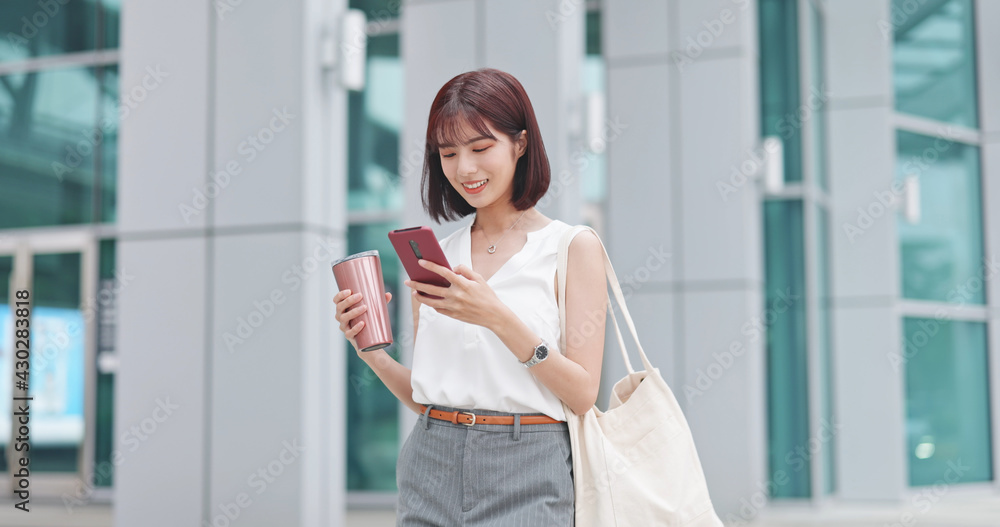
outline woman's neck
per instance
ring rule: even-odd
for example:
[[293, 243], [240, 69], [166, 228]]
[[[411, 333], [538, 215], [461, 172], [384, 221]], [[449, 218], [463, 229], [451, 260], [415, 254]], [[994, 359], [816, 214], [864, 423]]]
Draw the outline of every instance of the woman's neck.
[[500, 211], [490, 211], [481, 209], [477, 209], [473, 225], [480, 230], [491, 235], [504, 233], [508, 230], [525, 230], [526, 226], [533, 224], [537, 218], [538, 213], [533, 207], [520, 212], [511, 206], [508, 210]]

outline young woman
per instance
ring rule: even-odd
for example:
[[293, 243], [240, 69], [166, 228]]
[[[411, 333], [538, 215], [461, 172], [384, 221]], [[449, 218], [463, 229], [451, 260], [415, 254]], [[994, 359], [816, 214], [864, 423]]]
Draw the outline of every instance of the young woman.
[[[472, 215], [474, 219], [439, 241], [453, 270], [424, 260], [421, 264], [450, 281], [449, 288], [406, 280], [411, 290], [414, 333], [412, 372], [381, 351], [358, 353], [394, 394], [421, 416], [400, 450], [397, 467], [397, 526], [518, 525], [572, 526], [575, 521], [571, 450], [563, 403], [576, 414], [586, 413], [597, 400], [602, 358], [607, 295], [601, 243], [589, 230], [574, 238], [567, 253], [567, 349], [560, 349], [556, 262], [558, 238], [571, 225], [545, 217], [534, 206], [549, 188], [550, 168], [532, 106], [521, 84], [512, 75], [489, 67], [455, 76], [440, 89], [432, 104], [428, 123], [422, 187], [423, 207], [436, 222]], [[353, 346], [363, 323], [349, 329], [348, 322], [365, 311], [364, 299], [344, 289], [333, 298], [340, 327]], [[418, 291], [444, 297], [437, 300], [420, 295]]]

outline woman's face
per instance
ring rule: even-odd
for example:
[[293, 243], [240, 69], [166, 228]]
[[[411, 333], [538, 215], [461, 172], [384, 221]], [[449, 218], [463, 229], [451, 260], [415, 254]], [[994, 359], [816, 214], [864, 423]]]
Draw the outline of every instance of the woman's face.
[[[466, 200], [469, 204], [478, 209], [496, 203], [508, 203], [512, 201], [514, 175], [517, 161], [524, 152], [527, 143], [526, 132], [522, 131], [516, 142], [511, 142], [508, 137], [487, 123], [489, 130], [497, 139], [486, 137], [478, 137], [474, 130], [463, 123], [460, 144], [439, 147], [439, 154], [443, 171], [451, 184]], [[466, 185], [481, 185], [473, 189]]]

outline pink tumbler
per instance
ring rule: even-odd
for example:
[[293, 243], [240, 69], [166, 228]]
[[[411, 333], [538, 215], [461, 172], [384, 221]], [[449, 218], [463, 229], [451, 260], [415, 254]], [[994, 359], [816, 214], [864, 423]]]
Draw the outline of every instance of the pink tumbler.
[[393, 343], [392, 331], [389, 317], [378, 250], [371, 250], [344, 257], [332, 263], [332, 268], [339, 290], [350, 289], [353, 294], [359, 292], [363, 295], [360, 302], [368, 307], [364, 312], [348, 323], [351, 328], [360, 321], [364, 321], [365, 325], [355, 337], [356, 342], [360, 351], [372, 351], [387, 347]]

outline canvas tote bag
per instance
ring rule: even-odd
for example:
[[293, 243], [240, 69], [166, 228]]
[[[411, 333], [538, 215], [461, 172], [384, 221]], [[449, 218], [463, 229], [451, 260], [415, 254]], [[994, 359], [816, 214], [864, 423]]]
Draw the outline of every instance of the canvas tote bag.
[[[645, 370], [636, 372], [632, 368], [613, 309], [611, 317], [628, 374], [614, 385], [607, 412], [603, 412], [595, 405], [582, 415], [577, 415], [563, 402], [571, 439], [574, 482], [576, 527], [645, 527], [664, 526], [719, 527], [723, 525], [713, 508], [702, 468], [688, 424], [671, 390], [643, 351], [610, 260], [602, 244], [606, 275], [639, 351]], [[560, 237], [558, 249], [558, 295], [560, 311], [561, 350], [566, 350], [566, 329], [565, 298], [568, 246], [574, 235], [586, 229], [593, 231], [588, 225], [575, 225]]]

